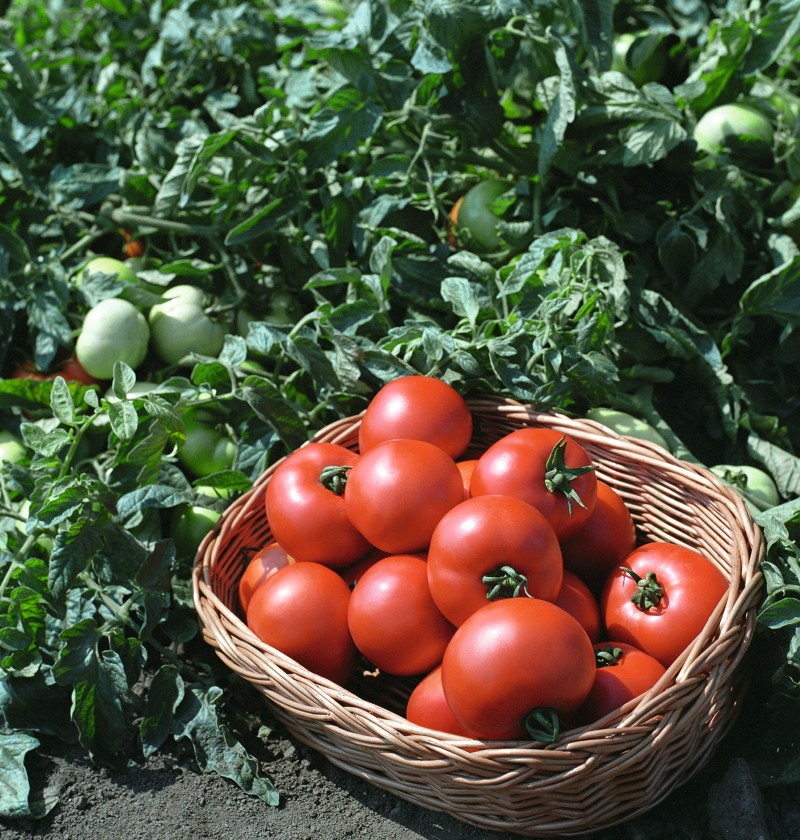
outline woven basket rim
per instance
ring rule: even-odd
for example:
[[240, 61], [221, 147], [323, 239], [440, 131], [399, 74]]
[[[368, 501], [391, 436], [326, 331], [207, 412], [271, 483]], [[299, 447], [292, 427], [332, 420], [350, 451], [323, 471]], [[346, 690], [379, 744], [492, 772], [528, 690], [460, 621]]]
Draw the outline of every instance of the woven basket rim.
[[[625, 463], [663, 475], [666, 491], [677, 486], [705, 500], [714, 516], [730, 523], [737, 550], [732, 552], [729, 589], [703, 631], [651, 690], [597, 722], [563, 732], [555, 744], [543, 745], [528, 741], [482, 741], [419, 727], [392, 710], [317, 675], [260, 641], [214, 590], [214, 570], [222, 542], [257, 513], [253, 508], [282, 458], [270, 465], [248, 492], [233, 502], [198, 549], [192, 576], [194, 601], [205, 639], [229, 667], [255, 685], [301, 741], [306, 738], [306, 725], [315, 730], [305, 742], [323, 752], [332, 762], [426, 807], [435, 807], [463, 819], [460, 808], [450, 809], [446, 791], [440, 801], [434, 793], [412, 790], [369, 769], [374, 739], [396, 754], [397, 765], [415, 781], [417, 774], [436, 773], [438, 778], [475, 775], [470, 788], [497, 787], [499, 778], [518, 772], [524, 778], [526, 762], [554, 764], [554, 777], [540, 781], [541, 786], [567, 786], [591, 765], [628, 751], [644, 731], [651, 745], [668, 736], [673, 716], [685, 721], [694, 708], [703, 714], [702, 701], [692, 696], [704, 678], [704, 696], [714, 694], [716, 674], [725, 680], [738, 668], [755, 633], [755, 615], [762, 584], [760, 565], [764, 550], [763, 540], [741, 496], [703, 466], [679, 460], [653, 442], [622, 436], [598, 422], [551, 411], [540, 411], [508, 397], [489, 395], [467, 399], [472, 412], [480, 421], [550, 426], [575, 435], [581, 444], [605, 454], [598, 471], [601, 476]], [[564, 818], [554, 823], [560, 833], [552, 835], [546, 825], [523, 824], [512, 814], [507, 817], [464, 819], [475, 824], [535, 836], [558, 836], [595, 830], [597, 825]], [[364, 412], [335, 421], [317, 432], [304, 445], [318, 440], [351, 443]], [[648, 804], [598, 821], [609, 826], [650, 807], [664, 796], [651, 795]], [[728, 712], [723, 702], [718, 714], [721, 721]], [[290, 688], [278, 683], [286, 673]], [[526, 779], [526, 790], [540, 784]], [[627, 480], [622, 468], [615, 480]], [[362, 742], [365, 767], [360, 766]], [[719, 565], [725, 558], [711, 557]], [[673, 714], [675, 704], [683, 715]], [[558, 770], [564, 760], [563, 778]]]

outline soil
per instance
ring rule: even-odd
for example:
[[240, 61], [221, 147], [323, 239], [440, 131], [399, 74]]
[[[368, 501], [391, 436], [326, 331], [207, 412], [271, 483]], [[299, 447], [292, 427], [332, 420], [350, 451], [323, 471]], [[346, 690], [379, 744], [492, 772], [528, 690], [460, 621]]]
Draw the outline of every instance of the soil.
[[[518, 835], [477, 829], [454, 818], [411, 804], [339, 769], [311, 749], [294, 741], [278, 725], [264, 743], [263, 768], [281, 795], [277, 808], [249, 796], [221, 776], [199, 773], [189, 747], [182, 749], [182, 742], [119, 773], [95, 766], [79, 747], [46, 743], [35, 755], [28, 769], [33, 782], [44, 787], [46, 795], [58, 797], [58, 804], [42, 820], [0, 820], [1, 840], [79, 840], [265, 840], [347, 840], [352, 837], [377, 840], [511, 840]], [[800, 785], [760, 791], [744, 759], [718, 755], [700, 776], [647, 813], [619, 826], [587, 836], [589, 840], [789, 840], [800, 839]]]

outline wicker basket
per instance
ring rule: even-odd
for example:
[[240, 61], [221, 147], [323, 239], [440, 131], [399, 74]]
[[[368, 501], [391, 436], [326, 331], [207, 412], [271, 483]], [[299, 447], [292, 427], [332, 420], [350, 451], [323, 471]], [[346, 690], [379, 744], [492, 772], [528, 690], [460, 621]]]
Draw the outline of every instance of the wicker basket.
[[[469, 401], [476, 423], [471, 451], [478, 452], [509, 432], [526, 425], [548, 427], [573, 436], [598, 464], [598, 476], [619, 492], [631, 510], [641, 539], [675, 541], [709, 556], [731, 581], [729, 591], [701, 634], [651, 691], [613, 715], [588, 727], [566, 731], [556, 743], [546, 746], [532, 742], [479, 742], [418, 727], [402, 717], [409, 681], [365, 675], [345, 689], [313, 674], [288, 657], [262, 643], [244, 624], [237, 603], [237, 585], [248, 556], [270, 538], [264, 507], [265, 490], [276, 465], [270, 467], [249, 492], [232, 504], [199, 548], [193, 576], [194, 599], [205, 639], [231, 669], [255, 686], [292, 735], [349, 772], [418, 805], [446, 813], [478, 827], [536, 837], [586, 834], [622, 822], [651, 808], [703, 767], [738, 714], [745, 682], [742, 661], [753, 637], [761, 584], [762, 539], [741, 498], [705, 470], [680, 461], [653, 444], [617, 435], [598, 423], [535, 411], [512, 400], [492, 397]], [[360, 417], [351, 417], [329, 425], [313, 438], [356, 449]]]

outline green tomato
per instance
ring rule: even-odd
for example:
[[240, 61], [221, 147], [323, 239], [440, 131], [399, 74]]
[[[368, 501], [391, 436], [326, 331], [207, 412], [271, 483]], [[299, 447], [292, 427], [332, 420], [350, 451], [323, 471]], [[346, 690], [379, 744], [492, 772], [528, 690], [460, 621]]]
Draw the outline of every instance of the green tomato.
[[622, 33], [615, 37], [613, 45], [613, 53], [611, 69], [625, 74], [638, 86], [659, 81], [662, 77], [667, 67], [668, 59], [667, 50], [663, 41], [657, 36], [653, 36], [646, 33], [629, 33]]
[[177, 451], [178, 460], [185, 469], [194, 475], [200, 477], [230, 469], [233, 464], [236, 453], [236, 447], [232, 440], [213, 427], [203, 424], [190, 416], [185, 418], [186, 430], [186, 438]]
[[86, 313], [75, 347], [75, 356], [88, 374], [98, 379], [105, 380], [112, 379], [115, 361], [124, 361], [135, 370], [147, 356], [150, 334], [147, 320], [133, 304], [120, 298], [109, 298], [98, 303]]
[[625, 412], [605, 407], [591, 408], [587, 413], [587, 417], [606, 426], [621, 435], [650, 441], [669, 451], [669, 445], [660, 433], [654, 428], [643, 420]]
[[89, 260], [78, 273], [77, 280], [80, 284], [90, 275], [96, 273], [112, 275], [116, 278], [129, 283], [136, 283], [138, 279], [134, 271], [125, 263], [119, 260], [108, 257], [96, 257]]
[[227, 331], [226, 326], [211, 319], [203, 309], [205, 294], [198, 288], [186, 284], [169, 288], [164, 294], [165, 301], [152, 307], [149, 314], [149, 323], [153, 347], [161, 359], [169, 364], [192, 365], [191, 353], [215, 357], [222, 349]]
[[774, 135], [773, 127], [768, 117], [760, 110], [752, 105], [741, 103], [730, 103], [714, 107], [701, 116], [695, 127], [693, 135], [700, 149], [712, 155], [727, 153], [742, 161], [747, 161], [757, 164], [769, 164], [772, 159], [772, 150]]
[[473, 247], [480, 251], [489, 252], [501, 249], [504, 244], [497, 227], [498, 218], [492, 211], [491, 206], [496, 199], [512, 187], [508, 182], [495, 178], [482, 181], [470, 188], [461, 200], [455, 219], [458, 236], [468, 247]]
[[26, 448], [18, 438], [8, 431], [0, 430], [0, 462], [18, 463], [24, 459], [26, 455]]
[[780, 504], [780, 496], [772, 477], [762, 469], [747, 465], [722, 465], [711, 466], [710, 471], [735, 489], [739, 491], [742, 496], [760, 510], [765, 510]]
[[170, 525], [170, 533], [176, 547], [176, 553], [179, 558], [193, 557], [206, 534], [210, 532], [222, 516], [219, 512], [203, 506], [183, 504], [175, 508]]

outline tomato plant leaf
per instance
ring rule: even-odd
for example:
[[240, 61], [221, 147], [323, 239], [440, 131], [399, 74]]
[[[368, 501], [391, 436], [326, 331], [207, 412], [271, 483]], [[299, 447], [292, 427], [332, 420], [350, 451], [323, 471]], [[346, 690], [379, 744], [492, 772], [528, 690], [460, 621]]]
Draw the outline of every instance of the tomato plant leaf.
[[39, 741], [31, 735], [20, 732], [0, 733], [0, 816], [5, 818], [44, 817], [57, 803], [57, 797], [49, 796], [38, 799], [33, 797], [30, 782], [24, 761], [27, 754], [39, 747]]
[[164, 665], [154, 675], [148, 690], [145, 710], [140, 726], [140, 734], [142, 739], [144, 756], [149, 756], [158, 751], [172, 733], [174, 715], [184, 698], [184, 683], [177, 669], [171, 665]]

